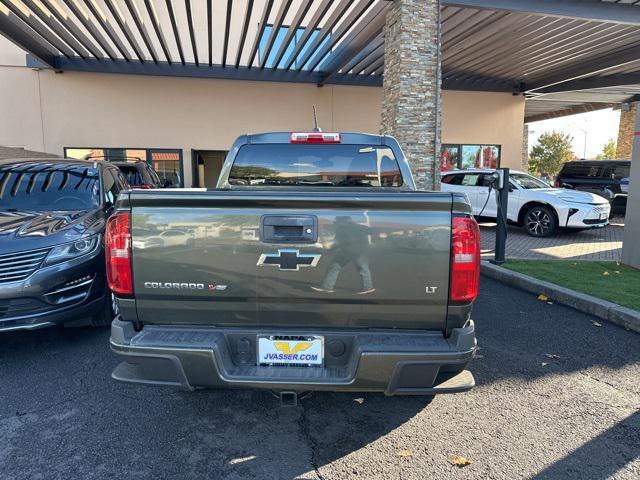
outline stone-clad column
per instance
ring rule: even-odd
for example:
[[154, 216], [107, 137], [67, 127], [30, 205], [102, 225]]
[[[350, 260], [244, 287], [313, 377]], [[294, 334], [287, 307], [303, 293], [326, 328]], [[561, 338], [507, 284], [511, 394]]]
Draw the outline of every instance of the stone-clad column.
[[634, 138], [635, 124], [637, 108], [637, 104], [636, 102], [624, 105], [621, 111], [618, 136], [617, 141], [617, 151], [615, 159], [622, 160], [631, 160]]
[[392, 135], [398, 140], [410, 162], [418, 188], [439, 189], [438, 164], [440, 145], [440, 113], [441, 109], [440, 86], [441, 82], [440, 57], [440, 0], [394, 0], [389, 8], [384, 29], [385, 46], [381, 133]]

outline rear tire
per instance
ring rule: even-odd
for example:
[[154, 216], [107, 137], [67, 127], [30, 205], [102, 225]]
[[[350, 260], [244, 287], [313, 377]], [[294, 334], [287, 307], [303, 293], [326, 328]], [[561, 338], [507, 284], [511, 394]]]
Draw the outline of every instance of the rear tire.
[[530, 208], [524, 215], [524, 227], [528, 235], [535, 237], [547, 237], [555, 234], [558, 228], [558, 221], [554, 212], [551, 208], [541, 205], [537, 205]]

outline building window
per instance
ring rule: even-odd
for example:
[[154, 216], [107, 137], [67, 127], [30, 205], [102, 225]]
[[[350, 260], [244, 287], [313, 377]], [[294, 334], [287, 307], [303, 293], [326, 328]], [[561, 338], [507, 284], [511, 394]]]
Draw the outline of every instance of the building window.
[[440, 171], [446, 171], [459, 169], [480, 168], [494, 169], [500, 167], [501, 153], [501, 145], [473, 144], [443, 144], [441, 148], [440, 165]]
[[184, 187], [182, 156], [182, 151], [178, 149], [129, 148], [84, 148], [68, 147], [64, 149], [64, 156], [68, 158], [81, 159], [102, 159], [110, 161], [135, 160], [145, 161], [154, 168], [163, 184], [168, 187]]

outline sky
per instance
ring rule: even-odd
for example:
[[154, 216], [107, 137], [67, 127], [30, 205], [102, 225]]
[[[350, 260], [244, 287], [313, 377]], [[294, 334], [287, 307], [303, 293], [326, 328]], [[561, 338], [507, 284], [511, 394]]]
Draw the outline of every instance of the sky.
[[619, 110], [608, 109], [536, 122], [529, 124], [529, 151], [536, 144], [539, 136], [546, 132], [557, 131], [571, 135], [573, 139], [573, 150], [577, 157], [590, 159], [602, 152], [604, 144], [611, 139], [617, 140], [620, 114]]

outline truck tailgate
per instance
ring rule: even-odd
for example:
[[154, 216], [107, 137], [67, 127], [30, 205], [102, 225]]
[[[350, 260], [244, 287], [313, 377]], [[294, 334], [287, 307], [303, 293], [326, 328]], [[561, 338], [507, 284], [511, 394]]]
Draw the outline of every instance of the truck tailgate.
[[445, 329], [449, 276], [452, 196], [446, 193], [416, 192], [286, 192], [269, 190], [237, 191], [152, 191], [131, 193], [132, 225], [132, 259], [136, 305], [139, 320], [147, 324], [171, 324], [243, 326], [323, 327]]

